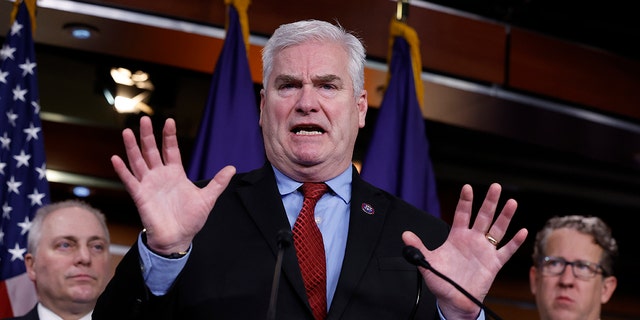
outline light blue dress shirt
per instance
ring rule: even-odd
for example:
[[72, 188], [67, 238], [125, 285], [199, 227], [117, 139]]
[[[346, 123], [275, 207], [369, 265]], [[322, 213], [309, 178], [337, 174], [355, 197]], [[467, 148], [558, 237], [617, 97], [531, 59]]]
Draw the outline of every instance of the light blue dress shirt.
[[[348, 230], [351, 193], [352, 167], [350, 167], [337, 177], [324, 182], [329, 186], [330, 190], [320, 198], [315, 207], [315, 219], [322, 235], [325, 249], [327, 280], [327, 307], [330, 305], [335, 292], [343, 261], [346, 245]], [[292, 180], [274, 168], [276, 179], [291, 228], [294, 224], [302, 207], [303, 196], [299, 189], [303, 183]]]

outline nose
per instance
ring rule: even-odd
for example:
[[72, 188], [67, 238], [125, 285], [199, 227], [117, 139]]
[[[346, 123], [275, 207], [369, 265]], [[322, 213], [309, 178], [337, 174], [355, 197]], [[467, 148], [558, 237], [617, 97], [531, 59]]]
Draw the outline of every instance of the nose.
[[315, 92], [312, 85], [304, 84], [299, 92], [299, 96], [296, 105], [296, 111], [301, 112], [307, 114], [311, 112], [317, 111], [319, 108], [315, 94]]
[[573, 283], [575, 279], [575, 275], [573, 274], [573, 270], [572, 265], [567, 264], [565, 267], [565, 268], [561, 274], [559, 275], [560, 279], [560, 282], [565, 283]]
[[79, 247], [76, 253], [76, 263], [78, 264], [82, 264], [86, 265], [90, 264], [91, 260], [91, 254], [90, 249], [86, 246], [79, 246]]

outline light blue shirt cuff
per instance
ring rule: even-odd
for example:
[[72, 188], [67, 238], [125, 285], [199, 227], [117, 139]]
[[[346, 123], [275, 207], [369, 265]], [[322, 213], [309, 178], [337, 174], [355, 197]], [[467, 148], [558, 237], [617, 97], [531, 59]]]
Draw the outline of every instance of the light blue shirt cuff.
[[186, 255], [177, 259], [171, 259], [162, 257], [150, 251], [150, 250], [142, 241], [141, 233], [140, 232], [137, 242], [139, 250], [141, 268], [144, 281], [147, 286], [154, 295], [159, 296], [166, 294], [184, 267], [187, 261], [191, 251], [191, 246]]
[[[481, 310], [477, 318], [477, 320], [483, 320], [487, 319], [485, 317], [484, 309], [481, 309]], [[442, 313], [438, 304], [436, 303], [437, 308], [439, 316], [441, 320], [447, 320]]]

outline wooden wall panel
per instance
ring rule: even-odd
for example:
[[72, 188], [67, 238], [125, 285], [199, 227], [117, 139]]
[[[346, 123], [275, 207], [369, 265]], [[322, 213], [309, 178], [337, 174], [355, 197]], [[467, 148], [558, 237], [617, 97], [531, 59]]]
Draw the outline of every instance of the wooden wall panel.
[[422, 63], [424, 68], [439, 72], [477, 81], [502, 84], [504, 80], [505, 53], [506, 43], [505, 29], [503, 25], [484, 20], [475, 19], [432, 10], [412, 10], [408, 24], [416, 29], [420, 38], [421, 44]]
[[47, 168], [78, 174], [119, 181], [117, 176], [110, 163], [111, 156], [115, 154], [123, 156], [125, 154], [120, 132], [116, 129], [94, 127], [47, 121], [42, 121], [43, 128], [45, 148], [47, 158]]
[[640, 63], [619, 57], [606, 52], [564, 41], [514, 27], [511, 34], [511, 43], [509, 73], [509, 86], [521, 90], [600, 109], [605, 112], [634, 118], [640, 117]]

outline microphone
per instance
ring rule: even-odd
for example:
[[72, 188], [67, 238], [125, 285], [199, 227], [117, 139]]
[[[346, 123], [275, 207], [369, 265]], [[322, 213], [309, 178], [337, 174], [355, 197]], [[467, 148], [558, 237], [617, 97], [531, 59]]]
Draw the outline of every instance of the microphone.
[[449, 278], [432, 267], [426, 260], [423, 254], [416, 248], [412, 246], [405, 246], [403, 249], [403, 255], [406, 260], [410, 263], [414, 265], [423, 267], [429, 270], [435, 274], [442, 279], [446, 281], [452, 285], [460, 292], [481, 308], [494, 319], [501, 320], [501, 318], [481, 302], [474, 297], [467, 291], [458, 284]]
[[285, 249], [290, 246], [293, 242], [293, 236], [291, 230], [287, 229], [282, 229], [277, 232], [276, 238], [278, 249], [277, 258], [275, 267], [271, 293], [269, 304], [269, 308], [267, 314], [267, 320], [275, 320], [277, 300], [281, 273], [281, 268], [283, 256]]

